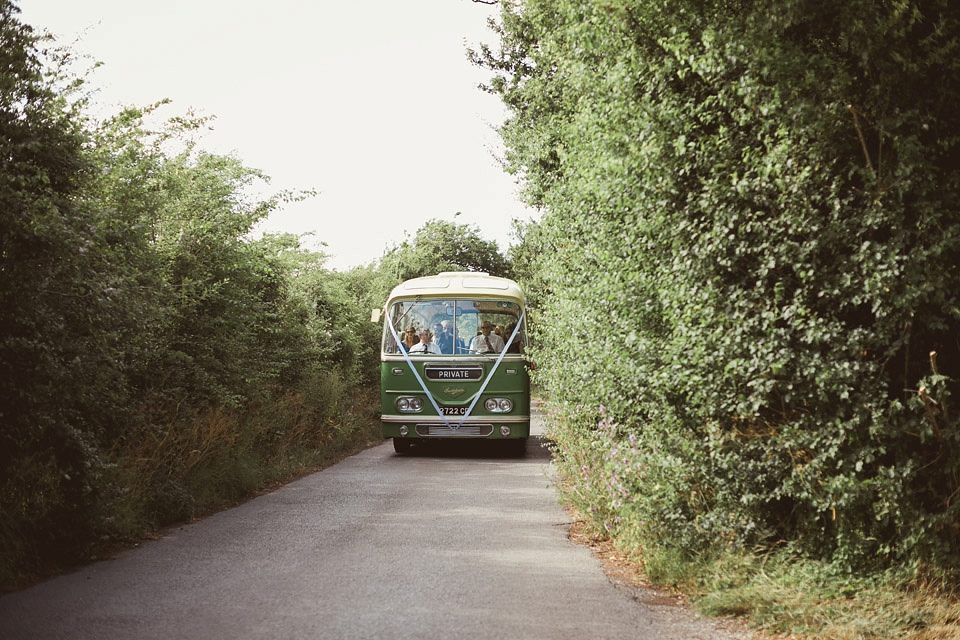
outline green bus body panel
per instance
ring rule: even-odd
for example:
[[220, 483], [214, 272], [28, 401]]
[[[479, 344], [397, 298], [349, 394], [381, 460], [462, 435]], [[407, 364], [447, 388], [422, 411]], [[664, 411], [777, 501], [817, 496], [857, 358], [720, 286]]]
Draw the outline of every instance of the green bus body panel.
[[[477, 436], [492, 439], [503, 439], [499, 431], [500, 425], [508, 425], [511, 430], [510, 439], [529, 437], [530, 411], [529, 375], [526, 362], [522, 357], [506, 356], [485, 388], [482, 396], [475, 404], [465, 425], [480, 422], [493, 425], [493, 433], [488, 436]], [[414, 427], [423, 423], [442, 424], [442, 419], [430, 402], [406, 361], [401, 358], [381, 361], [381, 400], [382, 428], [384, 437], [400, 437], [399, 428], [405, 424], [409, 430], [408, 437], [419, 437]], [[471, 358], [469, 363], [457, 358], [427, 358], [411, 356], [411, 362], [440, 407], [468, 408], [496, 362], [496, 357], [485, 360]], [[475, 380], [428, 380], [425, 371], [426, 365], [462, 366], [480, 365], [481, 377]], [[513, 409], [508, 413], [492, 413], [483, 406], [484, 400], [491, 397], [507, 397], [513, 402]], [[420, 412], [402, 413], [397, 409], [396, 401], [399, 397], [416, 397], [422, 399], [423, 407]], [[459, 415], [448, 415], [447, 420], [452, 427], [456, 427], [463, 417]], [[457, 437], [455, 433], [444, 437]]]

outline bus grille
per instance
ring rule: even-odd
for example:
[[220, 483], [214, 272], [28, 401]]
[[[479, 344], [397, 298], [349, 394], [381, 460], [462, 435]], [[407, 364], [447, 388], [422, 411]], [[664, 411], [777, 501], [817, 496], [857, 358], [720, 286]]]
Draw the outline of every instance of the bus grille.
[[416, 430], [417, 434], [423, 437], [486, 437], [493, 433], [494, 428], [492, 424], [466, 424], [456, 429], [443, 425], [421, 424], [416, 426]]

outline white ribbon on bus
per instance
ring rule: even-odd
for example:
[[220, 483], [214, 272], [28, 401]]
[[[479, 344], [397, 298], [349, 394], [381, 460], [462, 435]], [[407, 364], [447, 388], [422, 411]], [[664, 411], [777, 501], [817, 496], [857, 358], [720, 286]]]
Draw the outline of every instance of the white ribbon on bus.
[[388, 317], [387, 322], [394, 339], [405, 360], [428, 399], [443, 421], [446, 427], [454, 431], [460, 428], [468, 418], [482, 394], [498, 368], [508, 348], [512, 343], [522, 325], [525, 315], [525, 309], [521, 309], [521, 315], [510, 337], [480, 388], [473, 399], [467, 410], [456, 425], [452, 426], [439, 407], [433, 396], [417, 371], [406, 349], [400, 348], [401, 340], [393, 324]]

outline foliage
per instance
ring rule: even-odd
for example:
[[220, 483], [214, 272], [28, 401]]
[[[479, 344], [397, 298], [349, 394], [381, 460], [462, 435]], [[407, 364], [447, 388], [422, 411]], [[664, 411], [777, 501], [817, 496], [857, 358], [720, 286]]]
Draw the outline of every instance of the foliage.
[[520, 283], [526, 296], [528, 305], [537, 309], [543, 300], [550, 294], [544, 270], [545, 261], [544, 257], [551, 249], [539, 223], [533, 220], [522, 221], [515, 219], [512, 225], [512, 233], [515, 243], [510, 246], [507, 254], [513, 279]]
[[40, 49], [47, 41], [18, 20], [15, 5], [2, 0], [0, 32], [0, 409], [0, 584], [76, 561], [93, 544], [125, 538], [197, 514], [370, 441], [374, 422], [361, 383], [375, 341], [367, 340], [369, 309], [342, 287], [350, 284], [324, 268], [324, 256], [301, 249], [299, 237], [283, 236], [251, 237], [254, 225], [276, 207], [310, 192], [256, 196], [268, 178], [231, 157], [205, 153], [196, 142], [209, 119], [190, 113], [163, 119], [166, 100], [144, 108], [129, 107], [98, 123], [86, 113], [86, 79], [73, 77], [68, 52]]
[[483, 239], [478, 228], [469, 225], [435, 219], [427, 222], [416, 231], [415, 235], [387, 251], [379, 262], [379, 270], [394, 277], [396, 284], [411, 278], [432, 275], [444, 271], [481, 271], [497, 276], [509, 276], [508, 260], [500, 253], [496, 242]]
[[104, 471], [102, 509], [105, 517], [100, 533], [112, 542], [133, 540], [148, 535], [159, 527], [205, 515], [270, 486], [318, 468], [380, 439], [373, 393], [341, 378], [337, 372], [315, 372], [278, 396], [258, 398], [238, 409], [224, 406], [189, 409], [169, 407], [166, 413], [153, 416], [158, 426], [140, 438], [128, 438], [111, 453], [112, 464]]
[[767, 632], [828, 640], [841, 640], [851, 638], [903, 638], [911, 640], [932, 640], [957, 637], [960, 603], [954, 598], [946, 597], [937, 584], [919, 587], [915, 583], [906, 588], [892, 576], [887, 579], [860, 577], [836, 571], [830, 566], [814, 562], [797, 562], [786, 553], [774, 553], [762, 556], [726, 554], [704, 563], [700, 573], [702, 583], [697, 587], [710, 593], [699, 602], [701, 610], [709, 614], [747, 616]]
[[341, 308], [349, 308], [355, 311], [349, 316], [331, 316], [334, 320], [338, 318], [346, 320], [345, 331], [353, 351], [357, 367], [356, 378], [373, 386], [379, 385], [380, 359], [380, 347], [383, 327], [381, 322], [371, 322], [371, 313], [382, 308], [390, 290], [398, 284], [393, 275], [374, 265], [367, 265], [354, 268], [344, 272], [333, 273], [325, 282], [339, 295]]
[[[93, 480], [97, 472], [91, 431], [100, 420], [114, 421], [113, 413], [126, 394], [111, 352], [117, 343], [108, 320], [126, 316], [125, 301], [114, 297], [111, 286], [124, 275], [104, 258], [112, 252], [123, 252], [127, 235], [121, 228], [110, 234], [97, 233], [102, 218], [78, 197], [91, 171], [83, 150], [85, 138], [70, 105], [51, 86], [39, 58], [40, 37], [17, 19], [18, 9], [6, 0], [0, 3], [0, 421], [0, 486], [5, 530], [24, 520], [34, 523], [28, 539], [44, 544], [55, 530], [74, 530], [80, 539], [90, 528], [84, 514], [93, 500]], [[89, 383], [84, 388], [74, 383], [78, 379]], [[70, 554], [70, 544], [60, 547]]]
[[960, 562], [960, 433], [954, 399], [960, 374], [960, 223], [958, 158], [960, 69], [960, 8], [946, 1], [822, 3], [808, 0], [656, 3], [637, 1], [527, 0], [502, 5], [500, 49], [482, 48], [473, 57], [495, 73], [487, 89], [501, 96], [512, 114], [502, 130], [510, 169], [524, 180], [527, 201], [544, 209], [536, 241], [550, 247], [540, 273], [546, 295], [537, 359], [540, 383], [569, 405], [553, 434], [568, 476], [610, 532], [630, 537], [647, 552], [697, 553], [787, 545], [796, 553], [854, 571], [906, 566], [917, 574], [955, 575]]

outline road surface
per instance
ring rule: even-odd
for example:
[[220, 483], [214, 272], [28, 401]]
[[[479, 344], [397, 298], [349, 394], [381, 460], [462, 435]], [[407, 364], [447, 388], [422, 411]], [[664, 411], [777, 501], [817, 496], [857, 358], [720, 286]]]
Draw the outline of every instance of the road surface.
[[[167, 532], [162, 538], [20, 592], [0, 597], [0, 639], [53, 639], [316, 639], [465, 639], [714, 639], [737, 637], [680, 609], [645, 605], [629, 590], [610, 583], [592, 552], [568, 540], [569, 521], [549, 483], [549, 455], [535, 436], [523, 458], [507, 457], [495, 449], [472, 450], [463, 443], [410, 456], [396, 454], [388, 442], [231, 509]], [[543, 433], [538, 421], [533, 433]]]

